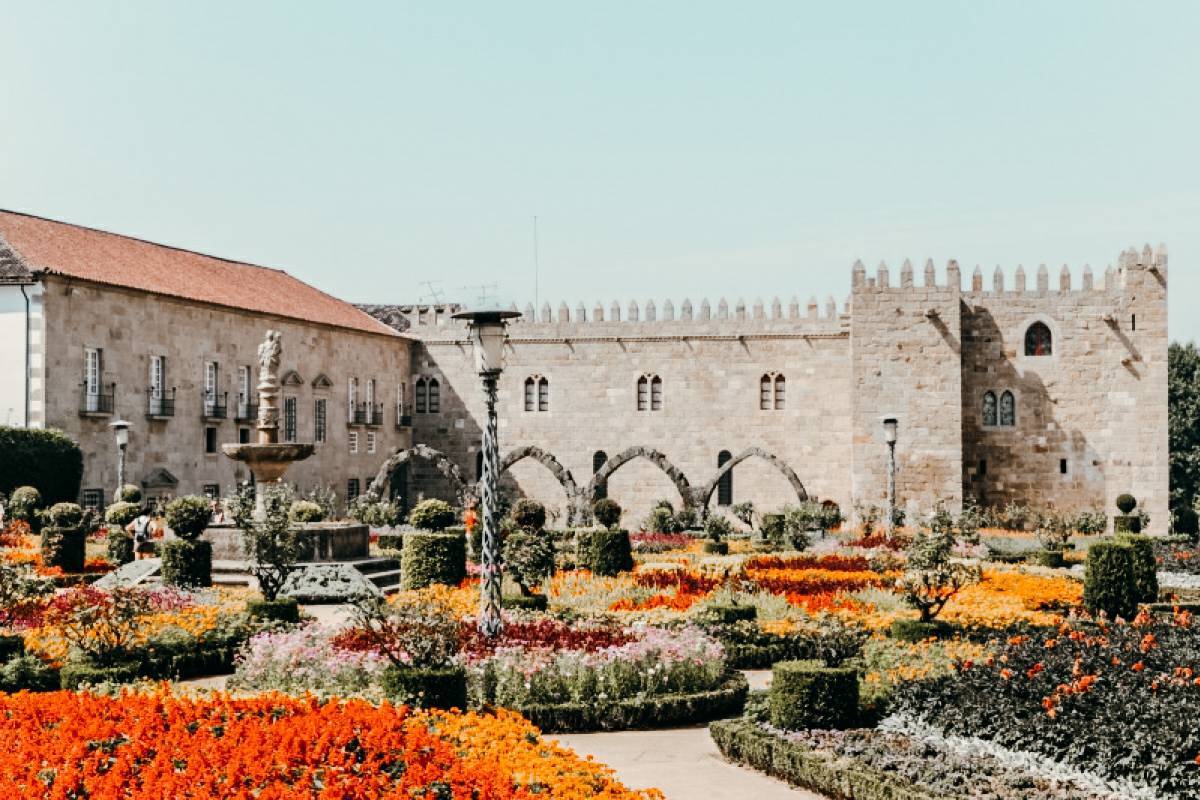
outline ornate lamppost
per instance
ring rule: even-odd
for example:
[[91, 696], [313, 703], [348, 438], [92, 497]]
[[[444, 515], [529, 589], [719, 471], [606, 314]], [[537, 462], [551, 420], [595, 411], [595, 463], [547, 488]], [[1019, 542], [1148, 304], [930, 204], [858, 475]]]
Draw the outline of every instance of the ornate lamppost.
[[117, 475], [117, 490], [114, 496], [114, 500], [118, 499], [122, 488], [125, 484], [125, 472], [126, 452], [128, 444], [130, 423], [122, 418], [118, 418], [109, 424], [114, 433], [118, 450]]
[[501, 579], [497, 511], [499, 468], [496, 404], [498, 379], [502, 369], [503, 350], [507, 320], [520, 316], [519, 312], [500, 310], [479, 310], [456, 313], [453, 318], [468, 321], [477, 372], [482, 379], [486, 413], [486, 421], [483, 438], [483, 466], [480, 484], [482, 523], [481, 550], [481, 605], [478, 628], [485, 636], [492, 637], [499, 635], [503, 626], [501, 616]]
[[897, 438], [898, 420], [893, 416], [889, 416], [882, 419], [883, 432], [888, 449], [887, 493], [888, 507], [887, 530], [889, 539], [894, 538], [896, 523], [896, 468], [895, 451]]

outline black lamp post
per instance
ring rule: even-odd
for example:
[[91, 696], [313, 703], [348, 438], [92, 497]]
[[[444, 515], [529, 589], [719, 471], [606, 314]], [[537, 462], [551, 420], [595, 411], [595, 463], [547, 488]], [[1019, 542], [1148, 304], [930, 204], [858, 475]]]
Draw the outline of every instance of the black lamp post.
[[892, 538], [895, 534], [896, 504], [896, 468], [895, 451], [897, 439], [898, 421], [894, 416], [883, 417], [882, 424], [888, 449], [887, 495], [888, 505], [888, 516], [887, 523], [888, 537]]

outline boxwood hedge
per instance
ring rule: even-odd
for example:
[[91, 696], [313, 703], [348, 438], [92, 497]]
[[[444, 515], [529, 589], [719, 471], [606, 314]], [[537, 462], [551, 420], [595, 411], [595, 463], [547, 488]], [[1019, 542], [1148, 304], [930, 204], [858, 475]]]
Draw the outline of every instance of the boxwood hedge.
[[78, 499], [83, 471], [83, 455], [78, 445], [62, 431], [51, 429], [19, 428], [0, 426], [0, 492], [8, 495], [17, 487], [30, 484], [39, 490], [46, 505]]

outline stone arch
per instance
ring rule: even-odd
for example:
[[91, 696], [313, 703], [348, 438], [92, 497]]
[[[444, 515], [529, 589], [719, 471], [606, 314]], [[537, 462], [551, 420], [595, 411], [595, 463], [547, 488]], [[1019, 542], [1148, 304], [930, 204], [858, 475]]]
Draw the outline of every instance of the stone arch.
[[678, 489], [684, 508], [693, 507], [695, 500], [692, 487], [685, 474], [662, 453], [652, 448], [635, 446], [627, 449], [609, 458], [599, 470], [595, 472], [591, 480], [579, 495], [581, 505], [590, 505], [594, 498], [597, 487], [605, 483], [615, 471], [627, 463], [637, 458], [644, 458], [660, 468]]
[[798, 476], [786, 462], [774, 455], [759, 447], [750, 447], [734, 456], [719, 468], [714, 476], [702, 487], [697, 490], [695, 504], [701, 508], [706, 508], [712, 495], [716, 490], [721, 478], [731, 471], [738, 464], [752, 457], [759, 457], [781, 472], [788, 481], [796, 493], [798, 501], [803, 502], [808, 500], [808, 495]]
[[513, 466], [524, 459], [531, 459], [543, 465], [560, 484], [566, 495], [566, 505], [568, 516], [567, 525], [574, 525], [579, 489], [573, 475], [555, 456], [535, 445], [528, 445], [516, 448], [506, 454], [499, 462], [499, 474], [502, 475]]
[[403, 464], [409, 463], [415, 458], [420, 458], [433, 464], [437, 470], [453, 484], [460, 503], [465, 503], [473, 494], [471, 486], [464, 479], [458, 466], [445, 454], [424, 444], [418, 444], [410, 448], [394, 450], [380, 467], [367, 490], [380, 499], [385, 497], [392, 475], [396, 468]]

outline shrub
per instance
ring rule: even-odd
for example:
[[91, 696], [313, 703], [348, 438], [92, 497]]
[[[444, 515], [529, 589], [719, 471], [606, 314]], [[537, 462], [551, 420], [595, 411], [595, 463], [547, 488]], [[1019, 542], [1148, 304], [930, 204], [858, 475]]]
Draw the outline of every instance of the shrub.
[[247, 602], [247, 613], [252, 617], [263, 620], [290, 623], [298, 623], [300, 619], [299, 604], [295, 598], [281, 598], [270, 600], [251, 600]]
[[122, 529], [139, 516], [140, 508], [135, 502], [127, 501], [118, 501], [108, 506], [105, 512], [105, 520], [108, 524]]
[[289, 516], [293, 495], [288, 487], [280, 485], [263, 487], [264, 519], [254, 520], [254, 498], [246, 493], [237, 494], [228, 499], [226, 504], [236, 525], [243, 531], [243, 548], [247, 555], [251, 574], [255, 577], [264, 599], [268, 601], [276, 600], [286, 581], [307, 549], [307, 543], [302, 531], [292, 525]]
[[612, 576], [633, 570], [634, 562], [628, 532], [620, 529], [582, 529], [577, 532], [578, 542], [577, 560], [580, 565], [598, 576]]
[[1132, 515], [1118, 515], [1114, 517], [1114, 533], [1119, 535], [1124, 534], [1137, 534], [1141, 532], [1144, 526], [1143, 519], [1139, 513]]
[[952, 561], [950, 555], [955, 542], [955, 533], [970, 535], [970, 527], [964, 532], [946, 510], [940, 507], [917, 533], [908, 549], [905, 574], [895, 582], [897, 589], [909, 604], [920, 612], [922, 622], [930, 622], [938, 615], [946, 603], [962, 588], [981, 579], [981, 569], [976, 565]]
[[325, 520], [325, 512], [321, 505], [312, 501], [303, 500], [293, 501], [289, 511], [289, 516], [292, 522], [300, 524], [318, 522]]
[[28, 486], [36, 487], [45, 503], [49, 504], [73, 500], [78, 497], [83, 470], [83, 457], [79, 446], [63, 432], [50, 429], [0, 427], [0, 452], [5, 455], [0, 461], [0, 491], [12, 495], [18, 487]]
[[467, 691], [466, 672], [460, 667], [452, 666], [429, 668], [390, 665], [380, 676], [381, 689], [386, 699], [399, 704], [406, 704], [417, 708], [434, 709], [467, 709]]
[[1157, 601], [1158, 597], [1157, 564], [1153, 541], [1150, 537], [1142, 535], [1130, 535], [1121, 537], [1120, 541], [1129, 544], [1133, 551], [1133, 595], [1136, 603], [1152, 603]]
[[106, 556], [108, 561], [118, 567], [133, 561], [135, 556], [134, 543], [132, 535], [120, 527], [109, 529], [106, 547]]
[[726, 541], [715, 541], [707, 538], [702, 545], [702, 549], [705, 554], [718, 555], [727, 555], [729, 552], [729, 543]]
[[652, 533], [667, 534], [677, 532], [677, 527], [672, 508], [660, 506], [654, 507], [643, 522], [643, 529]]
[[780, 513], [762, 514], [760, 528], [763, 538], [774, 543], [778, 546], [782, 544], [786, 531], [786, 519], [784, 514]]
[[706, 536], [710, 541], [717, 542], [723, 541], [727, 537], [733, 533], [733, 527], [729, 520], [723, 516], [716, 514], [711, 514], [705, 521], [703, 530]]
[[357, 498], [348, 505], [347, 512], [348, 516], [360, 523], [377, 527], [394, 527], [400, 524], [403, 519], [402, 509], [397, 502], [377, 501], [372, 494], [364, 494]]
[[1038, 514], [1036, 520], [1036, 535], [1044, 550], [1061, 552], [1064, 548], [1071, 533], [1070, 521], [1062, 515], [1048, 512]]
[[546, 520], [546, 510], [543, 504], [530, 498], [521, 498], [515, 504], [510, 513], [510, 517], [517, 527], [525, 531], [533, 533], [539, 532], [544, 528]]
[[548, 599], [546, 595], [542, 594], [530, 595], [506, 595], [502, 596], [501, 607], [507, 609], [514, 609], [539, 612], [543, 612], [547, 610], [548, 606]]
[[31, 486], [21, 486], [13, 490], [7, 505], [7, 510], [10, 517], [33, 524], [36, 519], [36, 512], [43, 506], [41, 493], [35, 488]]
[[730, 506], [730, 513], [737, 519], [748, 527], [752, 527], [755, 512], [755, 508], [752, 502], [747, 501]]
[[186, 539], [165, 540], [159, 544], [159, 553], [162, 559], [161, 568], [162, 581], [165, 585], [191, 588], [212, 586], [212, 542]]
[[207, 526], [211, 518], [211, 501], [201, 496], [191, 495], [175, 499], [168, 503], [165, 510], [165, 519], [168, 526], [180, 539], [193, 540], [199, 537]]
[[1070, 523], [1075, 532], [1081, 535], [1096, 535], [1103, 534], [1107, 528], [1107, 515], [1099, 509], [1079, 512]]
[[1116, 506], [1123, 514], [1127, 515], [1131, 513], [1137, 505], [1137, 501], [1135, 497], [1127, 493], [1123, 493], [1116, 498]]
[[454, 524], [456, 520], [456, 516], [452, 507], [445, 501], [434, 499], [428, 499], [416, 505], [409, 515], [408, 521], [415, 528], [422, 530], [436, 532], [441, 531]]
[[125, 502], [135, 504], [140, 504], [143, 497], [143, 493], [139, 487], [133, 484], [123, 484], [117, 491], [114, 498], [115, 502]]
[[51, 691], [60, 687], [60, 680], [58, 672], [36, 656], [22, 655], [7, 661], [0, 670], [0, 691], [11, 693], [22, 691], [39, 692]]
[[81, 573], [85, 562], [86, 532], [81, 525], [70, 527], [47, 526], [41, 531], [41, 551], [43, 565], [47, 567], [58, 567], [65, 573]]
[[555, 563], [555, 547], [545, 536], [523, 531], [510, 534], [505, 541], [503, 547], [503, 557], [504, 569], [518, 585], [523, 596], [529, 596], [533, 588], [540, 585], [553, 574]]
[[857, 670], [846, 667], [828, 667], [818, 661], [791, 661], [774, 664], [769, 699], [770, 719], [773, 726], [786, 730], [799, 730], [811, 728], [844, 728], [852, 726], [856, 722], [858, 714], [859, 688]]
[[44, 619], [49, 624], [56, 626], [70, 645], [87, 661], [95, 665], [109, 666], [133, 660], [135, 647], [145, 619], [154, 609], [151, 594], [138, 588], [120, 587], [105, 592], [87, 585], [68, 590], [54, 597], [47, 606]]
[[623, 511], [620, 505], [615, 501], [610, 498], [602, 498], [594, 503], [592, 507], [592, 514], [597, 524], [609, 529], [614, 528], [619, 524]]
[[445, 595], [426, 592], [404, 592], [390, 602], [376, 595], [360, 595], [352, 599], [353, 634], [396, 666], [433, 669], [451, 666], [460, 650], [462, 642], [462, 631], [456, 612]]
[[135, 663], [129, 662], [101, 666], [87, 663], [72, 663], [64, 664], [59, 674], [61, 689], [74, 691], [84, 686], [93, 686], [109, 683], [117, 684], [130, 683], [138, 677], [139, 666]]
[[750, 605], [725, 603], [721, 604], [709, 604], [704, 611], [704, 617], [716, 624], [730, 624], [742, 621], [752, 621], [757, 619], [758, 613], [757, 607]]
[[1063, 550], [1059, 549], [1046, 549], [1030, 552], [1026, 557], [1027, 563], [1038, 566], [1057, 569], [1063, 567], [1065, 563]]
[[436, 583], [457, 586], [466, 576], [466, 543], [463, 534], [438, 533], [419, 531], [405, 534], [402, 555], [402, 587], [407, 590], [423, 588]]
[[696, 529], [698, 524], [698, 515], [695, 509], [690, 507], [685, 507], [674, 513], [677, 531], [683, 531]]
[[1103, 612], [1111, 618], [1120, 617], [1130, 620], [1136, 611], [1137, 600], [1134, 589], [1134, 569], [1135, 555], [1132, 545], [1118, 541], [1102, 541], [1094, 543], [1089, 549], [1086, 561], [1083, 598], [1085, 606], [1093, 613]]
[[889, 631], [890, 637], [899, 641], [914, 643], [925, 641], [931, 639], [945, 638], [954, 634], [956, 630], [955, 625], [939, 620], [926, 621], [907, 619], [896, 619], [891, 625]]
[[44, 519], [49, 525], [60, 528], [74, 528], [80, 526], [84, 518], [84, 512], [81, 506], [72, 502], [61, 502], [55, 504], [44, 512]]

